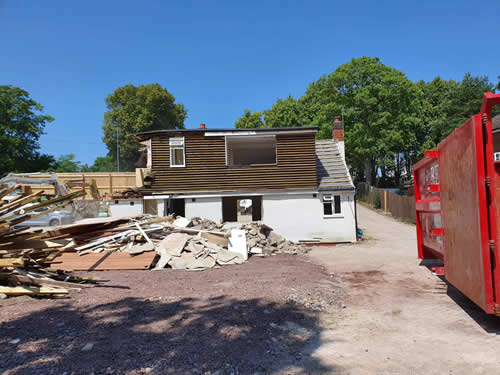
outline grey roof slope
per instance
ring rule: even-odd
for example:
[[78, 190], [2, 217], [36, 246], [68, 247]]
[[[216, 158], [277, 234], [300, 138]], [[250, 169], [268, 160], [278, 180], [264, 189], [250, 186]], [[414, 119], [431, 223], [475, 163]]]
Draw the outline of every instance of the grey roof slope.
[[318, 186], [319, 190], [354, 190], [354, 186], [346, 165], [343, 160], [336, 143], [332, 140], [316, 140], [316, 157], [318, 180]]

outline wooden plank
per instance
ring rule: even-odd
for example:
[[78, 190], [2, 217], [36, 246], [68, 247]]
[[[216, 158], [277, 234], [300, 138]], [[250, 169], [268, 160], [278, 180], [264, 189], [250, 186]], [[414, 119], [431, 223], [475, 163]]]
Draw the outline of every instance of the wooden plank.
[[22, 206], [29, 203], [33, 202], [35, 200], [39, 199], [40, 195], [43, 193], [43, 189], [42, 191], [35, 193], [25, 197], [22, 197], [8, 204], [3, 205], [1, 208], [2, 212], [0, 216], [4, 216], [9, 213], [18, 209]]
[[0, 267], [23, 267], [24, 265], [24, 257], [20, 257], [16, 258], [0, 258]]
[[2, 198], [6, 196], [10, 193], [18, 188], [18, 187], [16, 184], [5, 190], [3, 190], [0, 194], [0, 205], [6, 204], [6, 201], [1, 200]]
[[213, 233], [202, 232], [199, 236], [208, 240], [208, 241], [216, 244], [223, 247], [227, 247], [228, 245], [228, 238], [224, 237], [224, 235], [220, 236], [220, 235], [211, 234]]
[[47, 287], [28, 287], [20, 286], [12, 287], [0, 286], [0, 293], [2, 293], [10, 296], [27, 295], [41, 295], [64, 294], [69, 294], [68, 290], [64, 289], [58, 289]]
[[156, 256], [156, 252], [146, 252], [135, 256], [131, 256], [126, 253], [108, 253], [88, 254], [80, 257], [77, 253], [64, 253], [55, 259], [56, 263], [51, 264], [51, 269], [55, 269], [71, 271], [117, 270], [134, 270], [149, 269], [153, 261]]
[[67, 282], [49, 279], [47, 278], [37, 278], [25, 275], [18, 275], [12, 274], [8, 277], [11, 281], [24, 284], [29, 284], [37, 286], [45, 286], [61, 288], [70, 289], [77, 289], [88, 288], [92, 287], [92, 285]]

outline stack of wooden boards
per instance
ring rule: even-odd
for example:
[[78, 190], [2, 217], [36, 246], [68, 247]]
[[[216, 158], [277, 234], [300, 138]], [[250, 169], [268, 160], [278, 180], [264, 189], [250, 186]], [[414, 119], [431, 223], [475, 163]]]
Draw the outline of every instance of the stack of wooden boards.
[[[19, 189], [19, 186], [14, 185], [10, 188], [5, 185], [0, 185], [0, 234], [7, 232], [13, 227], [22, 223], [25, 221], [34, 219], [60, 209], [72, 203], [74, 199], [86, 195], [84, 190], [73, 192], [69, 194], [44, 201], [40, 203], [32, 204], [41, 198], [43, 191], [26, 195], [22, 194], [10, 194]], [[27, 207], [28, 203], [31, 206]]]
[[24, 294], [39, 295], [67, 294], [69, 288], [78, 289], [89, 286], [81, 283], [89, 280], [59, 271], [48, 270], [50, 263], [60, 254], [67, 242], [53, 239], [41, 230], [28, 230], [14, 227], [27, 220], [33, 219], [59, 209], [69, 204], [76, 198], [84, 195], [85, 191], [79, 191], [38, 203], [32, 203], [40, 199], [43, 192], [32, 194], [11, 194], [20, 187], [16, 186], [10, 187], [0, 185], [0, 294], [9, 295], [20, 295]]

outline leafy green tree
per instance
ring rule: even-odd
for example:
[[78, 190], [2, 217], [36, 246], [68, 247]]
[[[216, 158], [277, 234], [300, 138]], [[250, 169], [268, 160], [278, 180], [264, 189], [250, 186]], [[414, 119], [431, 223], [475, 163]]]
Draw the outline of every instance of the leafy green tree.
[[0, 86], [0, 148], [2, 151], [2, 156], [0, 159], [0, 174], [11, 172], [33, 172], [43, 170], [52, 166], [54, 162], [54, 158], [50, 155], [40, 154], [40, 150], [39, 137], [44, 134], [45, 126], [55, 119], [51, 116], [43, 114], [43, 106], [30, 98], [29, 93], [21, 88], [3, 85], [5, 86]]
[[416, 87], [402, 72], [382, 64], [378, 58], [362, 57], [351, 61], [338, 67], [334, 72], [314, 83], [314, 91], [322, 93], [318, 97], [319, 114], [313, 122], [320, 127], [320, 136], [329, 137], [332, 119], [344, 110], [345, 122], [345, 138], [348, 163], [359, 173], [363, 173], [368, 183], [373, 184], [379, 169], [379, 165], [391, 160], [392, 173], [401, 174], [402, 166], [395, 168], [404, 153], [412, 153], [415, 146], [415, 140], [412, 134], [413, 129], [420, 126], [415, 104], [418, 99], [420, 92]]
[[105, 99], [108, 111], [104, 115], [104, 122], [103, 127], [104, 135], [103, 140], [107, 147], [112, 158], [116, 161], [117, 130], [119, 135], [120, 155], [120, 170], [134, 171], [134, 164], [138, 157], [138, 144], [135, 138], [131, 135], [138, 132], [166, 129], [183, 129], [187, 112], [183, 105], [175, 103], [175, 97], [159, 84], [153, 84], [136, 86], [129, 84], [118, 88]]
[[301, 122], [301, 109], [298, 101], [289, 95], [285, 100], [278, 98], [276, 103], [272, 105], [272, 109], [264, 111], [264, 117], [265, 127], [273, 128], [286, 127], [299, 127], [304, 125]]
[[95, 163], [91, 166], [86, 166], [86, 165], [82, 168], [82, 172], [109, 172], [116, 171], [116, 162], [114, 161], [112, 156], [108, 154], [104, 157], [97, 157], [94, 162]]
[[246, 109], [245, 108], [243, 116], [236, 120], [235, 125], [236, 128], [255, 128], [262, 127], [264, 126], [264, 122], [262, 118], [262, 112], [253, 112], [253, 114], [250, 110]]
[[56, 172], [65, 173], [78, 172], [82, 171], [82, 163], [75, 160], [75, 155], [71, 153], [70, 154], [64, 155], [59, 156], [56, 160], [54, 168], [48, 169]]
[[494, 87], [487, 77], [474, 77], [468, 72], [461, 82], [449, 81], [445, 81], [438, 77], [428, 83], [418, 82], [423, 91], [425, 99], [424, 106], [425, 110], [423, 115], [426, 131], [424, 145], [426, 149], [435, 148], [439, 142], [445, 138], [472, 116], [480, 112], [483, 96], [485, 92], [493, 91]]

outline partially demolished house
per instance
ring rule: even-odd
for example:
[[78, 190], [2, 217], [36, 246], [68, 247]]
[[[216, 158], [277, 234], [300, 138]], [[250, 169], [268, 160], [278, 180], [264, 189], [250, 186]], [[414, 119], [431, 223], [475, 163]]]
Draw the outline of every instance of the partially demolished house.
[[356, 241], [354, 196], [355, 190], [345, 162], [343, 131], [343, 124], [337, 118], [332, 127], [332, 140], [315, 140], [318, 127], [288, 128], [227, 129], [207, 129], [203, 123], [199, 129], [179, 130], [160, 130], [136, 134], [137, 139], [147, 148], [147, 168], [139, 170], [144, 185], [143, 189], [145, 207], [152, 206], [159, 216], [173, 214], [189, 217], [201, 217], [220, 222], [237, 222], [262, 221], [289, 239], [295, 241], [328, 242], [352, 242]]

